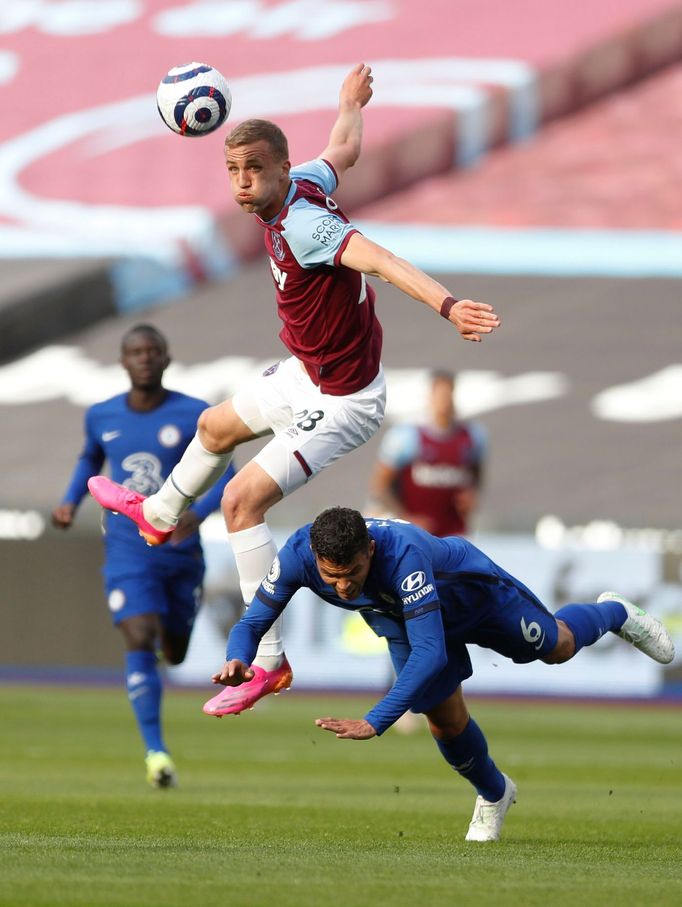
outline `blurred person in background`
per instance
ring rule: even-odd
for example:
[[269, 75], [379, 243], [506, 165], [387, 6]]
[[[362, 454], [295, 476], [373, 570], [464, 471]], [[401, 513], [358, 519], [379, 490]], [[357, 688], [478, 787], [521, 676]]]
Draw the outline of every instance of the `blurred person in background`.
[[453, 372], [435, 369], [429, 376], [427, 421], [417, 424], [398, 424], [386, 431], [380, 444], [376, 465], [370, 480], [370, 502], [368, 514], [405, 519], [438, 536], [465, 535], [470, 531], [472, 516], [477, 506], [482, 483], [487, 443], [484, 431], [478, 423], [458, 421], [454, 402], [455, 378]]
[[[373, 95], [371, 68], [360, 62], [347, 75], [340, 88], [338, 114], [320, 157], [291, 168], [287, 138], [277, 124], [261, 119], [244, 120], [225, 139], [225, 160], [234, 201], [262, 226], [279, 316], [284, 325], [279, 335], [291, 355], [241, 387], [233, 398], [203, 412], [196, 436], [160, 490], [149, 497], [134, 495], [104, 477], [93, 477], [88, 487], [102, 507], [128, 515], [150, 545], [162, 544], [170, 538], [184, 509], [222, 475], [237, 445], [268, 435], [274, 436], [227, 486], [222, 508], [239, 575], [244, 603], [248, 606], [277, 552], [266, 518], [268, 510], [342, 456], [364, 444], [379, 428], [385, 411], [385, 381], [381, 363], [382, 329], [375, 312], [375, 294], [365, 275], [380, 277], [445, 319], [466, 341], [479, 342], [501, 324], [491, 305], [453, 297], [448, 289], [413, 265], [363, 236], [332, 198], [342, 177], [358, 160], [362, 147], [363, 109]], [[262, 641], [255, 659], [253, 680], [238, 690], [226, 690], [204, 708], [211, 714], [235, 714], [253, 706], [262, 696], [290, 686], [293, 674], [284, 653], [280, 624], [276, 622]]]
[[[176, 785], [176, 771], [164, 740], [161, 721], [162, 682], [157, 663], [157, 646], [168, 663], [176, 666], [185, 659], [198, 606], [201, 602], [204, 561], [198, 530], [203, 519], [219, 507], [224, 486], [234, 473], [232, 466], [217, 485], [183, 514], [170, 545], [159, 549], [141, 545], [136, 527], [123, 516], [107, 513], [104, 528], [105, 563], [103, 569], [107, 601], [114, 624], [121, 630], [126, 651], [126, 677], [128, 696], [145, 747], [147, 779], [157, 789]], [[104, 463], [108, 460], [113, 478], [130, 489], [146, 495], [158, 490], [195, 434], [197, 419], [208, 403], [164, 387], [163, 375], [170, 362], [166, 339], [153, 325], [140, 324], [127, 331], [122, 338], [120, 361], [130, 380], [129, 391], [89, 407], [85, 415], [85, 443], [64, 497], [52, 514], [53, 526], [66, 530], [73, 524], [77, 509], [87, 490], [88, 479], [100, 473]]]

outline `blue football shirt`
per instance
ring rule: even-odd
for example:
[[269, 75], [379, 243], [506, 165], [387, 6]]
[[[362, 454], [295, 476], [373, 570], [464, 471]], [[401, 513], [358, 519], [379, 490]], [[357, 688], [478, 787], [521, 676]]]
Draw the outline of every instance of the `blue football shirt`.
[[[196, 433], [197, 417], [209, 405], [201, 400], [169, 389], [160, 405], [151, 411], [139, 412], [129, 408], [127, 392], [91, 406], [85, 413], [85, 444], [62, 502], [77, 506], [87, 493], [87, 480], [100, 473], [105, 462], [109, 463], [112, 480], [146, 496], [158, 491]], [[127, 563], [151, 560], [159, 564], [169, 560], [176, 565], [180, 556], [194, 560], [201, 556], [199, 533], [194, 534], [178, 545], [147, 546], [140, 537], [136, 525], [123, 515], [105, 513], [106, 568], [118, 570]], [[191, 506], [202, 520], [219, 507], [224, 486], [235, 472], [231, 465], [224, 476], [200, 499]]]

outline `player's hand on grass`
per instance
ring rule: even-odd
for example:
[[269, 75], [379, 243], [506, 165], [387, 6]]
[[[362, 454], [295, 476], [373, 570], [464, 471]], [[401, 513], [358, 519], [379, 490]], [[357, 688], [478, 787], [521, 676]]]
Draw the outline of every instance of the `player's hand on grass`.
[[75, 513], [75, 505], [68, 503], [66, 504], [62, 504], [55, 508], [52, 513], [52, 523], [56, 528], [65, 529], [69, 528], [72, 525]]
[[369, 722], [363, 719], [358, 720], [348, 719], [338, 719], [328, 717], [316, 719], [315, 723], [318, 727], [335, 733], [338, 738], [343, 739], [366, 740], [376, 736], [376, 731]]
[[479, 303], [465, 298], [455, 303], [450, 310], [448, 320], [456, 326], [463, 339], [475, 342], [482, 342], [481, 334], [489, 334], [502, 323], [492, 307], [486, 303]]
[[191, 510], [187, 510], [181, 516], [176, 527], [171, 536], [169, 541], [171, 545], [177, 545], [184, 541], [198, 531], [201, 522], [197, 513]]
[[238, 686], [252, 679], [254, 675], [254, 671], [245, 663], [237, 659], [233, 659], [225, 663], [221, 671], [212, 676], [212, 683], [228, 686]]

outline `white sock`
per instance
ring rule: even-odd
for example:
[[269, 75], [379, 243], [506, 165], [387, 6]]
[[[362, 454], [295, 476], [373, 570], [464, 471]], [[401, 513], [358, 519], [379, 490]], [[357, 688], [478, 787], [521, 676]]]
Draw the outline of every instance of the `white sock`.
[[211, 487], [225, 471], [232, 456], [232, 452], [220, 454], [213, 453], [205, 448], [196, 434], [186, 449], [181, 459], [176, 465], [159, 491], [147, 498], [143, 505], [144, 518], [154, 527], [163, 530], [174, 527], [177, 523], [180, 516], [189, 505]]
[[[262, 580], [266, 576], [277, 553], [277, 549], [267, 524], [263, 523], [232, 533], [228, 532], [228, 538], [233, 550], [240, 581], [240, 588], [247, 608], [253, 599]], [[254, 663], [266, 670], [272, 670], [280, 666], [283, 659], [283, 645], [281, 637], [282, 618], [280, 616], [261, 640]]]

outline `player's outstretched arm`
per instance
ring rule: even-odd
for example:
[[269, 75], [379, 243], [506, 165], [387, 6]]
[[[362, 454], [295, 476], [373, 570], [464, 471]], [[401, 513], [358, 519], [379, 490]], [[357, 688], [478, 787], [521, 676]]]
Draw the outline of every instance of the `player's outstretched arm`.
[[360, 154], [362, 139], [362, 109], [368, 102], [372, 95], [371, 85], [373, 80], [370, 67], [362, 63], [356, 65], [346, 77], [341, 87], [339, 98], [339, 113], [330, 134], [328, 145], [319, 156], [329, 162], [334, 168], [338, 177], [355, 164]]
[[491, 305], [467, 299], [454, 300], [447, 288], [404, 259], [399, 257], [360, 234], [356, 233], [351, 236], [341, 257], [341, 264], [371, 276], [376, 276], [393, 285], [415, 299], [423, 303], [444, 317], [455, 326], [464, 339], [480, 343], [483, 335], [490, 333], [502, 323]]

